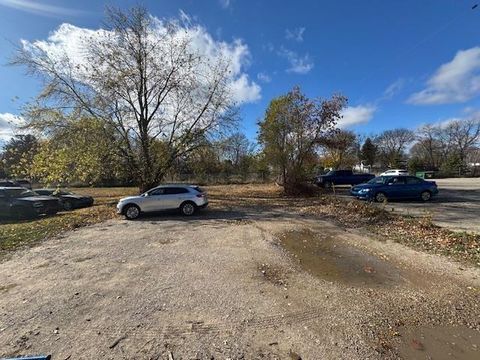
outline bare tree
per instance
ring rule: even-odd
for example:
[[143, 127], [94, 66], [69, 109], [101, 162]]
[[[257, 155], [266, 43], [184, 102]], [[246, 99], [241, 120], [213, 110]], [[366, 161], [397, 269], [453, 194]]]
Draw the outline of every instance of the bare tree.
[[375, 140], [375, 144], [377, 145], [379, 152], [384, 164], [390, 167], [394, 167], [398, 166], [400, 161], [405, 157], [405, 151], [407, 146], [413, 142], [415, 138], [414, 134], [411, 130], [405, 129], [399, 129], [387, 130], [380, 134]]
[[444, 156], [442, 153], [442, 143], [439, 138], [439, 128], [433, 125], [430, 124], [423, 126], [417, 131], [416, 140], [417, 138], [417, 143], [413, 146], [410, 152], [411, 156], [420, 159], [424, 161], [425, 165], [432, 169], [439, 167]]
[[448, 139], [448, 143], [456, 153], [461, 163], [465, 163], [468, 151], [472, 147], [478, 144], [480, 140], [480, 119], [476, 118], [470, 118], [472, 119], [450, 121], [441, 131], [444, 135], [444, 138]]
[[159, 183], [177, 159], [204, 144], [204, 140], [229, 126], [235, 121], [229, 84], [231, 71], [229, 62], [220, 54], [207, 58], [201, 55], [192, 44], [194, 35], [175, 21], [163, 22], [150, 16], [145, 8], [137, 7], [125, 12], [111, 8], [107, 11], [106, 28], [85, 35], [81, 40], [82, 45], [75, 56], [65, 52], [53, 51], [43, 43], [23, 44], [12, 63], [26, 66], [31, 74], [38, 75], [44, 80], [44, 87], [31, 111], [32, 117], [31, 126], [56, 126], [59, 122], [46, 122], [38, 121], [53, 110], [69, 114], [71, 118], [80, 115], [94, 117], [103, 121], [105, 128], [113, 129], [112, 145], [124, 159], [142, 191]]
[[219, 145], [224, 159], [230, 161], [233, 166], [237, 167], [240, 163], [243, 157], [253, 154], [255, 146], [243, 133], [237, 132], [230, 136], [225, 139], [221, 141]]

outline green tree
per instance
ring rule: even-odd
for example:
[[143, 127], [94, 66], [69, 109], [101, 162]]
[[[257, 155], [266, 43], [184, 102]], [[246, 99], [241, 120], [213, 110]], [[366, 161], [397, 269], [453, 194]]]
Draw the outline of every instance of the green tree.
[[374, 165], [377, 158], [377, 155], [378, 151], [376, 146], [373, 142], [370, 137], [367, 137], [364, 143], [361, 148], [360, 154], [360, 158], [363, 162], [364, 160], [365, 165], [372, 166]]
[[122, 164], [122, 158], [115, 153], [115, 148], [112, 144], [112, 132], [105, 129], [102, 122], [94, 118], [80, 118], [82, 119], [66, 120], [66, 126], [56, 128], [39, 146], [39, 150], [33, 159], [32, 174], [41, 181], [50, 184], [66, 184], [77, 181], [89, 184], [107, 183], [115, 179], [126, 179], [126, 164]]
[[331, 100], [310, 99], [303, 94], [299, 87], [294, 87], [290, 92], [272, 100], [268, 107], [263, 120], [259, 121], [259, 142], [262, 146], [266, 158], [275, 170], [287, 192], [297, 184], [305, 179], [311, 166], [313, 170], [316, 157], [315, 153], [322, 139], [333, 132], [336, 123], [341, 117], [341, 111], [346, 105], [347, 99], [341, 95], [334, 95]]

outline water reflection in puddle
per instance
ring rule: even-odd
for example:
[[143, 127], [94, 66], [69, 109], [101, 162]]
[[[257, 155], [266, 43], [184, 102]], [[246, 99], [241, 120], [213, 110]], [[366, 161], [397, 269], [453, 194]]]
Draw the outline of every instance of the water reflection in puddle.
[[403, 281], [403, 278], [400, 270], [391, 264], [375, 256], [366, 253], [354, 247], [345, 244], [335, 239], [334, 235], [326, 233], [318, 234], [306, 229], [301, 230], [290, 230], [279, 235], [279, 239], [283, 247], [298, 260], [302, 268], [313, 275], [328, 281], [339, 282], [350, 285], [359, 286], [363, 285], [372, 287], [379, 286], [388, 286], [395, 285]]
[[464, 327], [443, 327], [422, 327], [410, 329], [405, 329], [402, 334], [402, 343], [399, 349], [400, 356], [405, 359], [410, 359], [419, 360], [430, 359], [441, 360], [446, 359], [469, 360], [476, 360], [480, 359], [480, 332]]

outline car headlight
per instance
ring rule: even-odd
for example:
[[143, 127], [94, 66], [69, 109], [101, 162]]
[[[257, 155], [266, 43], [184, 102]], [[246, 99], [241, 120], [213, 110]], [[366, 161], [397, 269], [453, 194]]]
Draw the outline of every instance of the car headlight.
[[365, 189], [361, 189], [360, 192], [362, 193], [366, 193], [371, 191], [371, 189], [367, 189], [369, 188]]

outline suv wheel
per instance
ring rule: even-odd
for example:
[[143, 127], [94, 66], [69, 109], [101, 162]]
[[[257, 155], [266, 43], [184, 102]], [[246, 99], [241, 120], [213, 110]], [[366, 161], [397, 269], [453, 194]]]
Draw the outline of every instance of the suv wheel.
[[123, 212], [127, 220], [133, 220], [138, 218], [140, 214], [140, 209], [137, 205], [131, 204], [125, 207]]
[[183, 214], [181, 215], [190, 216], [194, 214], [196, 210], [196, 206], [194, 203], [190, 202], [184, 202], [180, 207], [180, 212]]

